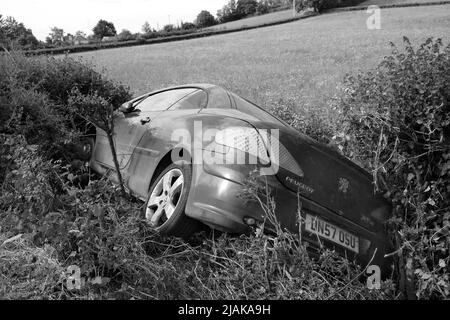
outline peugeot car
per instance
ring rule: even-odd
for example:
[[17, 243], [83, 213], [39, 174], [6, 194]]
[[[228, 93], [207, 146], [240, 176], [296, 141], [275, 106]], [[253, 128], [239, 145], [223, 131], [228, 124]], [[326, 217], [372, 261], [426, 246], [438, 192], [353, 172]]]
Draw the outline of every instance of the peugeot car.
[[[364, 170], [335, 151], [298, 132], [281, 120], [249, 101], [218, 86], [207, 84], [194, 84], [168, 88], [146, 94], [126, 103], [117, 111], [114, 121], [114, 142], [121, 173], [126, 189], [146, 203], [142, 214], [151, 225], [162, 233], [182, 237], [189, 237], [203, 224], [220, 231], [232, 233], [246, 233], [265, 219], [266, 212], [257, 201], [250, 201], [242, 197], [250, 174], [256, 171], [266, 182], [274, 203], [276, 219], [282, 228], [295, 232], [302, 232], [302, 239], [313, 254], [324, 246], [364, 265], [370, 263], [385, 269], [388, 263], [385, 256], [390, 249], [385, 223], [390, 217], [390, 205], [383, 197], [375, 193], [371, 176]], [[90, 142], [90, 167], [118, 182], [111, 149], [105, 132], [97, 127], [95, 137]]]

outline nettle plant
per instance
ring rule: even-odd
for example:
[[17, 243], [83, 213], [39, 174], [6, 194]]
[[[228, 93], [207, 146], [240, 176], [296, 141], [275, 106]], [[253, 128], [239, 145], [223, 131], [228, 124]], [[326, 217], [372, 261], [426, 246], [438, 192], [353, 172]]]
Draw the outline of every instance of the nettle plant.
[[444, 46], [440, 39], [434, 40], [430, 38], [417, 48], [413, 47], [408, 39], [404, 38], [405, 50], [400, 50], [392, 44], [393, 50], [392, 55], [386, 57], [376, 69], [370, 72], [348, 77], [343, 100], [342, 115], [343, 125], [340, 133], [335, 136], [335, 140], [349, 157], [362, 164], [373, 173], [375, 188], [384, 191], [386, 196], [392, 201], [394, 217], [392, 223], [396, 240], [400, 282], [403, 290], [411, 298], [450, 298], [449, 276], [450, 220], [450, 46]]

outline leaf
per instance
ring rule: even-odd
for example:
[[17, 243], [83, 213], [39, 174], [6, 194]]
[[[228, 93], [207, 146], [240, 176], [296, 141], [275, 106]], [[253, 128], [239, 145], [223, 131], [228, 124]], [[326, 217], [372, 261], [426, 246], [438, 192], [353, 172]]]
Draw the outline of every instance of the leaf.
[[90, 281], [92, 285], [96, 285], [103, 286], [109, 283], [110, 282], [110, 278], [97, 276], [97, 277], [94, 278], [90, 280]]
[[103, 211], [102, 207], [101, 207], [98, 205], [97, 204], [94, 208], [94, 216], [99, 217], [103, 215]]
[[431, 278], [432, 276], [431, 274], [427, 273], [423, 273], [421, 276], [421, 277], [423, 280], [427, 280]]
[[442, 259], [439, 260], [439, 265], [441, 268], [445, 268], [446, 266], [446, 264], [444, 260]]

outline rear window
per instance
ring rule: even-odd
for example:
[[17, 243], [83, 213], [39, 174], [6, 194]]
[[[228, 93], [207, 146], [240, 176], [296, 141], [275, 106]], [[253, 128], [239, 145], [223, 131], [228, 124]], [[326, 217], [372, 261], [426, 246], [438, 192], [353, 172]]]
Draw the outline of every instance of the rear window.
[[182, 89], [176, 89], [165, 91], [158, 93], [152, 95], [145, 99], [135, 107], [142, 112], [163, 111], [168, 109], [172, 105], [177, 102], [184, 97], [192, 93], [198, 89], [192, 88], [186, 88]]
[[211, 89], [209, 93], [209, 97], [208, 108], [213, 108], [228, 109], [232, 108], [231, 106], [231, 102], [227, 92], [223, 89], [218, 87], [214, 87], [216, 88]]
[[252, 103], [240, 97], [235, 94], [231, 93], [232, 96], [236, 104], [236, 109], [244, 113], [252, 116], [263, 122], [267, 122], [274, 123], [280, 125], [286, 126], [284, 123], [266, 111]]
[[205, 91], [201, 90], [197, 90], [189, 94], [171, 106], [169, 110], [179, 110], [196, 109], [200, 109], [206, 107], [208, 96]]

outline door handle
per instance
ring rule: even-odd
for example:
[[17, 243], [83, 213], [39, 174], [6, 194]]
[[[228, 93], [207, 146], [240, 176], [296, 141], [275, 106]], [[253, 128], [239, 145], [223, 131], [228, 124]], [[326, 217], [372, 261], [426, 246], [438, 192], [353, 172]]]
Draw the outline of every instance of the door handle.
[[150, 122], [151, 122], [151, 118], [150, 117], [146, 117], [146, 118], [140, 120], [141, 124], [144, 125]]

